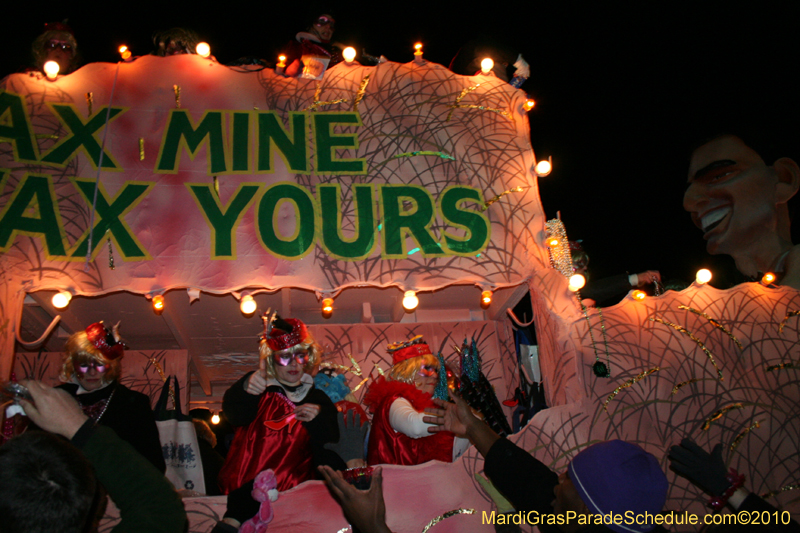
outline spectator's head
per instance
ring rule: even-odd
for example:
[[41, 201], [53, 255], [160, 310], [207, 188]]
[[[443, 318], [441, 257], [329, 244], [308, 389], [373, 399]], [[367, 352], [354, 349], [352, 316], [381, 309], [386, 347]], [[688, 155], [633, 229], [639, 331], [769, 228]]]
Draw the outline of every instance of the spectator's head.
[[77, 43], [73, 31], [65, 22], [45, 23], [45, 31], [34, 40], [32, 47], [32, 51], [35, 67], [42, 72], [44, 64], [48, 61], [54, 61], [59, 63], [59, 74], [69, 74], [77, 68], [79, 62]]
[[217, 447], [217, 440], [216, 436], [206, 421], [197, 418], [193, 418], [192, 421], [195, 428], [198, 439], [204, 440], [209, 443], [213, 447]]
[[323, 349], [316, 343], [303, 322], [297, 319], [290, 318], [277, 320], [268, 335], [262, 335], [259, 348], [260, 356], [265, 362], [267, 377], [274, 378], [286, 385], [294, 386], [300, 383], [303, 373], [313, 375], [318, 367]]
[[440, 362], [432, 353], [428, 344], [423, 341], [422, 336], [419, 335], [405, 342], [388, 345], [388, 350], [392, 357], [392, 367], [388, 375], [391, 380], [412, 384], [421, 391], [433, 394], [439, 380]]
[[315, 16], [307, 29], [308, 32], [313, 34], [319, 38], [323, 42], [327, 43], [332, 39], [335, 29], [335, 20], [329, 9]]
[[120, 342], [114, 337], [114, 333], [105, 328], [102, 322], [90, 325], [86, 330], [74, 334], [69, 337], [65, 345], [65, 353], [62, 363], [62, 370], [59, 378], [64, 382], [74, 381], [80, 384], [85, 390], [90, 391], [99, 389], [119, 378], [121, 371], [121, 358], [124, 353], [124, 344]]
[[776, 243], [791, 243], [791, 221], [787, 203], [797, 192], [800, 185], [800, 169], [792, 159], [759, 152], [759, 147], [737, 135], [727, 133], [702, 141], [692, 153], [688, 173], [688, 186], [684, 195], [683, 207], [690, 212], [694, 224], [703, 232], [709, 254], [731, 254], [743, 274], [754, 276], [756, 272], [745, 271], [742, 267], [748, 257], [760, 267], [774, 259]]
[[196, 47], [199, 42], [199, 38], [195, 32], [188, 29], [175, 27], [171, 29], [154, 34], [153, 39], [155, 47], [154, 55], [162, 57], [174, 55], [189, 54], [196, 54]]
[[61, 437], [40, 431], [31, 431], [11, 440], [0, 448], [0, 515], [2, 519], [2, 530], [9, 533], [50, 533], [55, 531], [67, 533], [81, 533], [93, 519], [99, 496], [93, 468], [77, 448]]
[[[589, 446], [574, 457], [567, 470], [559, 478], [559, 483], [554, 490], [555, 496], [553, 507], [556, 514], [573, 511], [579, 514], [589, 513], [606, 515], [610, 513], [623, 515], [630, 510], [634, 515], [648, 513], [654, 515], [661, 512], [666, 501], [668, 482], [656, 458], [635, 444], [619, 440], [612, 440]], [[641, 533], [653, 530], [653, 522], [644, 525], [610, 524], [605, 525], [618, 533]], [[568, 532], [578, 523], [572, 523], [561, 529]]]
[[580, 274], [585, 275], [589, 264], [589, 257], [582, 246], [581, 241], [569, 241], [569, 245], [573, 270], [573, 272]]

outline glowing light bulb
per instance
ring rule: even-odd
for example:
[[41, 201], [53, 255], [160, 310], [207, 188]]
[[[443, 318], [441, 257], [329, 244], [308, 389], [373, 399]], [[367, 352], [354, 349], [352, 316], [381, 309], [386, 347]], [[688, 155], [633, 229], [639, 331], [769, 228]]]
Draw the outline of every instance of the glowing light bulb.
[[699, 284], [704, 284], [709, 282], [712, 278], [712, 274], [710, 270], [706, 269], [699, 269], [696, 275], [696, 282]]
[[774, 273], [768, 272], [763, 275], [762, 279], [762, 283], [766, 285], [772, 284], [776, 279], [776, 275]]
[[334, 301], [333, 298], [326, 298], [322, 300], [322, 311], [324, 315], [328, 315], [332, 314], [333, 310], [333, 305]]
[[219, 424], [220, 420], [220, 418], [218, 414], [216, 413], [214, 413], [211, 418], [211, 421], [213, 425]]
[[418, 307], [419, 301], [414, 290], [409, 290], [404, 293], [404, 297], [402, 301], [403, 308], [408, 311], [412, 311]]
[[646, 296], [646, 292], [639, 290], [633, 290], [631, 294], [634, 299], [637, 300], [644, 300]]
[[249, 315], [253, 314], [256, 310], [257, 304], [252, 295], [245, 295], [241, 298], [240, 307], [241, 312], [245, 315]]
[[118, 50], [120, 54], [124, 54], [127, 50], [128, 52], [128, 47], [125, 45], [121, 45], [118, 49]]
[[66, 307], [71, 302], [72, 294], [68, 291], [60, 291], [52, 297], [51, 301], [53, 306], [58, 309], [62, 309]]
[[43, 69], [45, 74], [48, 79], [53, 80], [57, 77], [60, 70], [59, 64], [55, 61], [51, 61], [44, 62]]
[[423, 59], [422, 58], [423, 53], [422, 50], [422, 46], [423, 46], [421, 42], [417, 42], [414, 46], [414, 51], [415, 49], [414, 56], [414, 61], [418, 63], [422, 63]]
[[547, 245], [553, 248], [559, 245], [560, 243], [559, 239], [556, 237], [549, 237], [547, 240]]
[[277, 67], [286, 67], [285, 62], [287, 58], [285, 55], [280, 55], [278, 59], [279, 59], [279, 64], [278, 62]]
[[524, 106], [526, 111], [529, 111], [535, 107], [536, 103], [532, 98], [528, 98], [525, 103]]
[[481, 294], [481, 306], [485, 308], [489, 307], [492, 301], [492, 291], [490, 290], [484, 290]]
[[542, 160], [538, 162], [535, 167], [535, 171], [538, 176], [547, 176], [552, 170], [552, 164], [550, 160]]
[[211, 52], [209, 43], [201, 42], [197, 44], [196, 49], [196, 53], [201, 56], [205, 58], [209, 57]]
[[152, 304], [155, 311], [159, 314], [164, 308], [165, 304], [163, 295], [156, 295], [152, 297]]
[[575, 292], [579, 290], [585, 286], [586, 281], [584, 276], [580, 274], [575, 274], [569, 278], [569, 283], [569, 287], [568, 287], [570, 291]]
[[489, 57], [485, 58], [481, 61], [481, 73], [485, 75], [489, 74], [489, 72], [493, 69], [494, 65], [494, 61]]
[[352, 47], [347, 47], [342, 51], [342, 55], [346, 63], [352, 63], [355, 58], [356, 54], [356, 50]]
[[119, 52], [123, 60], [127, 60], [131, 58], [132, 54], [132, 53], [129, 48], [125, 45], [121, 45], [118, 49]]

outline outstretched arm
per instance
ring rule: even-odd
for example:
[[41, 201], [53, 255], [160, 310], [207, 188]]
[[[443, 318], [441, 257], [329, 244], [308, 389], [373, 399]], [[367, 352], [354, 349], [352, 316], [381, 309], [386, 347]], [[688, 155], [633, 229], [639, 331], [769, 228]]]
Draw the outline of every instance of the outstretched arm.
[[341, 473], [326, 466], [320, 466], [319, 470], [326, 481], [331, 492], [340, 504], [348, 521], [353, 525], [354, 529], [362, 533], [392, 533], [386, 524], [385, 515], [385, 503], [382, 491], [382, 471], [380, 467], [374, 468], [370, 489], [365, 491], [357, 489], [348, 483], [343, 477]]
[[462, 438], [468, 438], [481, 454], [485, 457], [489, 450], [500, 437], [490, 427], [473, 415], [469, 405], [459, 396], [451, 391], [455, 403], [450, 403], [439, 400], [435, 400], [442, 408], [429, 410], [432, 416], [423, 417], [424, 422], [435, 425], [427, 430], [431, 433], [449, 431]]

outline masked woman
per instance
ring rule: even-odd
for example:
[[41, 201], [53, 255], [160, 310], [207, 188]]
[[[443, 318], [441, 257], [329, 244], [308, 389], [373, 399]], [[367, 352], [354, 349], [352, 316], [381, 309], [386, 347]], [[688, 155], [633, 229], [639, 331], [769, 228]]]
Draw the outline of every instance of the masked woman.
[[[388, 350], [392, 357], [392, 369], [385, 377], [381, 377], [372, 384], [363, 401], [373, 414], [372, 426], [368, 447], [368, 461], [369, 465], [382, 464], [414, 465], [433, 460], [452, 462], [468, 445], [468, 441], [461, 439], [454, 440], [454, 434], [447, 432], [429, 433], [427, 429], [433, 425], [423, 422], [425, 409], [438, 408], [433, 401], [435, 390], [440, 381], [440, 373], [446, 372], [420, 335], [405, 342], [389, 345]], [[446, 387], [446, 380], [439, 388]]]
[[220, 489], [229, 496], [225, 522], [235, 526], [253, 516], [258, 510], [258, 504], [250, 496], [254, 479], [263, 470], [272, 469], [276, 475], [278, 491], [285, 491], [303, 482], [314, 478], [316, 466], [326, 464], [342, 470], [345, 464], [334, 452], [324, 449], [324, 443], [339, 441], [337, 411], [329, 397], [314, 386], [312, 375], [319, 365], [321, 349], [300, 320], [276, 318], [273, 328], [268, 318], [266, 331], [261, 337], [259, 351], [262, 367], [259, 371], [248, 373], [227, 390], [223, 399], [223, 411], [232, 425], [237, 427], [231, 447], [219, 475]]
[[83, 331], [71, 335], [66, 343], [60, 379], [66, 383], [59, 386], [75, 397], [86, 415], [96, 423], [113, 429], [118, 436], [129, 443], [162, 473], [166, 469], [154, 416], [148, 396], [129, 389], [120, 383], [121, 363], [125, 346], [120, 340], [115, 326], [111, 332], [101, 322], [90, 325]]

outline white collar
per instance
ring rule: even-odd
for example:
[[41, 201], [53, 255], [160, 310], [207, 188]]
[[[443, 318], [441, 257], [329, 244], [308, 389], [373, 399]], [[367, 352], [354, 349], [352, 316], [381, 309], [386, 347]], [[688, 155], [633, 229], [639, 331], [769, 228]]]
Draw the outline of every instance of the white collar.
[[267, 381], [267, 386], [276, 386], [280, 387], [291, 401], [296, 403], [302, 401], [314, 385], [314, 380], [309, 374], [305, 373], [301, 376], [300, 387], [294, 391], [288, 391], [283, 384], [274, 378], [269, 378]]

